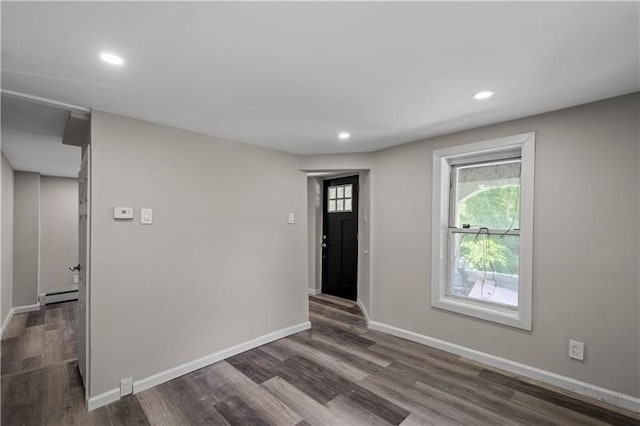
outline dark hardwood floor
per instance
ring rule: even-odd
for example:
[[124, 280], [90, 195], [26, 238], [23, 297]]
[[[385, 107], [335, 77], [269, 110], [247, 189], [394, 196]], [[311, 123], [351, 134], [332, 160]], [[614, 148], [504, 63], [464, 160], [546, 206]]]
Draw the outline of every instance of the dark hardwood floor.
[[485, 367], [454, 355], [368, 329], [356, 303], [319, 294], [309, 299], [312, 329], [241, 354], [88, 413], [83, 406], [83, 389], [77, 368], [75, 349], [77, 338], [75, 302], [50, 305], [38, 312], [15, 315], [2, 340], [1, 403], [2, 425], [198, 425], [221, 424], [244, 425], [306, 425], [311, 424], [354, 425], [508, 425], [522, 424], [543, 425], [640, 425], [639, 415]]

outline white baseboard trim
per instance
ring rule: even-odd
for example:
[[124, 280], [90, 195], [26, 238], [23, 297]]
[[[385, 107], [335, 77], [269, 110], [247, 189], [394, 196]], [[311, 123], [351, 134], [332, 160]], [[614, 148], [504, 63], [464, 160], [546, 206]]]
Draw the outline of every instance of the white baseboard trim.
[[90, 411], [116, 401], [120, 399], [120, 389], [116, 388], [101, 394], [94, 397], [89, 398], [87, 402], [87, 410]]
[[317, 289], [311, 288], [308, 289], [309, 295], [316, 295], [321, 293], [321, 291]]
[[0, 332], [0, 336], [3, 336], [6, 329], [10, 323], [11, 320], [15, 314], [25, 313], [40, 310], [40, 304], [35, 304], [33, 305], [29, 305], [11, 308], [5, 320], [2, 324]]
[[360, 299], [357, 299], [357, 304], [364, 316], [367, 325], [369, 325], [369, 316], [368, 312], [363, 303]]
[[12, 308], [12, 311], [13, 315], [17, 314], [30, 312], [34, 311], [38, 311], [40, 309], [40, 305], [38, 304], [32, 304], [34, 305], [29, 305], [17, 307]]
[[[137, 393], [186, 374], [233, 356], [288, 336], [311, 328], [311, 323], [308, 321], [273, 332], [229, 348], [214, 353], [187, 363], [177, 366], [142, 379], [134, 381], [133, 386], [133, 394]], [[120, 399], [120, 392], [119, 388], [115, 388], [97, 396], [89, 398], [87, 406], [89, 411], [100, 407]]]
[[10, 309], [8, 314], [5, 320], [2, 324], [0, 333], [0, 337], [4, 335], [4, 333], [10, 322], [14, 314], [13, 309]]
[[640, 398], [614, 391], [568, 377], [530, 366], [438, 339], [370, 320], [369, 328], [442, 350], [504, 370], [589, 397], [606, 402], [612, 405], [640, 413]]

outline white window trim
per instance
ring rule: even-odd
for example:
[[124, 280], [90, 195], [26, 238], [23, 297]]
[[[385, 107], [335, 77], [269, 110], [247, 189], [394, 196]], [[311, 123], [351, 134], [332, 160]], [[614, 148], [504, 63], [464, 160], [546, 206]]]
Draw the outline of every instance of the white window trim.
[[[435, 150], [433, 154], [432, 223], [432, 243], [431, 306], [438, 308], [530, 331], [532, 326], [533, 230], [535, 133], [527, 133], [501, 138]], [[467, 299], [447, 296], [448, 247], [449, 203], [450, 188], [449, 184], [451, 165], [458, 164], [468, 158], [476, 158], [488, 159], [499, 158], [513, 151], [520, 151], [521, 159], [521, 198], [518, 309]]]

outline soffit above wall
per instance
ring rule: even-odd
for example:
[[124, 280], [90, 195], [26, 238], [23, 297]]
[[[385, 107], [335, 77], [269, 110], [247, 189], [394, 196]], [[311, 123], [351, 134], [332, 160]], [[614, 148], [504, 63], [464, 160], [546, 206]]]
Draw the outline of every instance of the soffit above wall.
[[68, 111], [35, 103], [2, 96], [2, 112], [1, 123], [2, 151], [15, 170], [22, 171], [35, 172], [45, 175], [67, 177], [77, 177], [80, 166], [80, 147], [62, 145], [62, 139], [69, 115]]

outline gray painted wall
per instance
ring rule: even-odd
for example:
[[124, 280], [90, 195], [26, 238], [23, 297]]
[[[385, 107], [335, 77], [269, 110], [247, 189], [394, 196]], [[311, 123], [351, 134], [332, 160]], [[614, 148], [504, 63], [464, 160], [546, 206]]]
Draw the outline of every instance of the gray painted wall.
[[13, 236], [14, 202], [13, 198], [14, 190], [14, 182], [13, 169], [2, 153], [1, 164], [1, 186], [2, 190], [1, 199], [2, 206], [1, 211], [1, 280], [0, 286], [1, 292], [0, 301], [0, 321], [3, 325], [5, 320], [9, 314], [12, 307], [13, 258]]
[[67, 267], [78, 264], [78, 179], [46, 176], [41, 176], [40, 200], [41, 210], [39, 293], [46, 293], [77, 288], [77, 284], [72, 283], [72, 273]]
[[[370, 223], [371, 301], [368, 310], [372, 320], [465, 346], [635, 396], [639, 396], [640, 358], [640, 289], [639, 268], [640, 146], [640, 94], [635, 94], [405, 145], [370, 154], [302, 156], [299, 167], [304, 170], [370, 169], [371, 203]], [[534, 330], [530, 333], [430, 308], [430, 283], [431, 165], [433, 149], [511, 135], [536, 131], [536, 195], [534, 250]], [[570, 360], [567, 355], [570, 337], [586, 342], [586, 359], [584, 363]]]
[[[94, 396], [118, 387], [120, 378], [131, 377], [137, 380], [283, 328], [308, 321], [306, 175], [298, 170], [296, 156], [225, 141], [176, 129], [94, 111], [91, 128], [92, 151], [91, 292], [91, 377], [90, 394]], [[112, 219], [114, 205], [135, 207], [135, 221], [117, 222]], [[153, 208], [153, 225], [139, 225], [140, 207]], [[287, 224], [287, 212], [295, 212], [296, 224]]]
[[36, 173], [15, 171], [14, 176], [14, 245], [13, 268], [13, 306], [23, 306], [36, 304], [38, 291], [40, 206], [40, 175]]
[[[376, 177], [372, 187], [372, 233], [375, 237], [372, 296], [373, 319], [377, 321], [502, 357], [631, 395], [640, 396], [639, 275], [639, 121], [640, 95], [636, 94], [401, 146], [376, 153], [372, 173]], [[431, 185], [432, 153], [433, 149], [517, 134], [536, 131], [533, 312], [533, 329], [530, 333], [430, 308]], [[572, 361], [567, 355], [569, 338], [585, 342], [585, 362]]]

